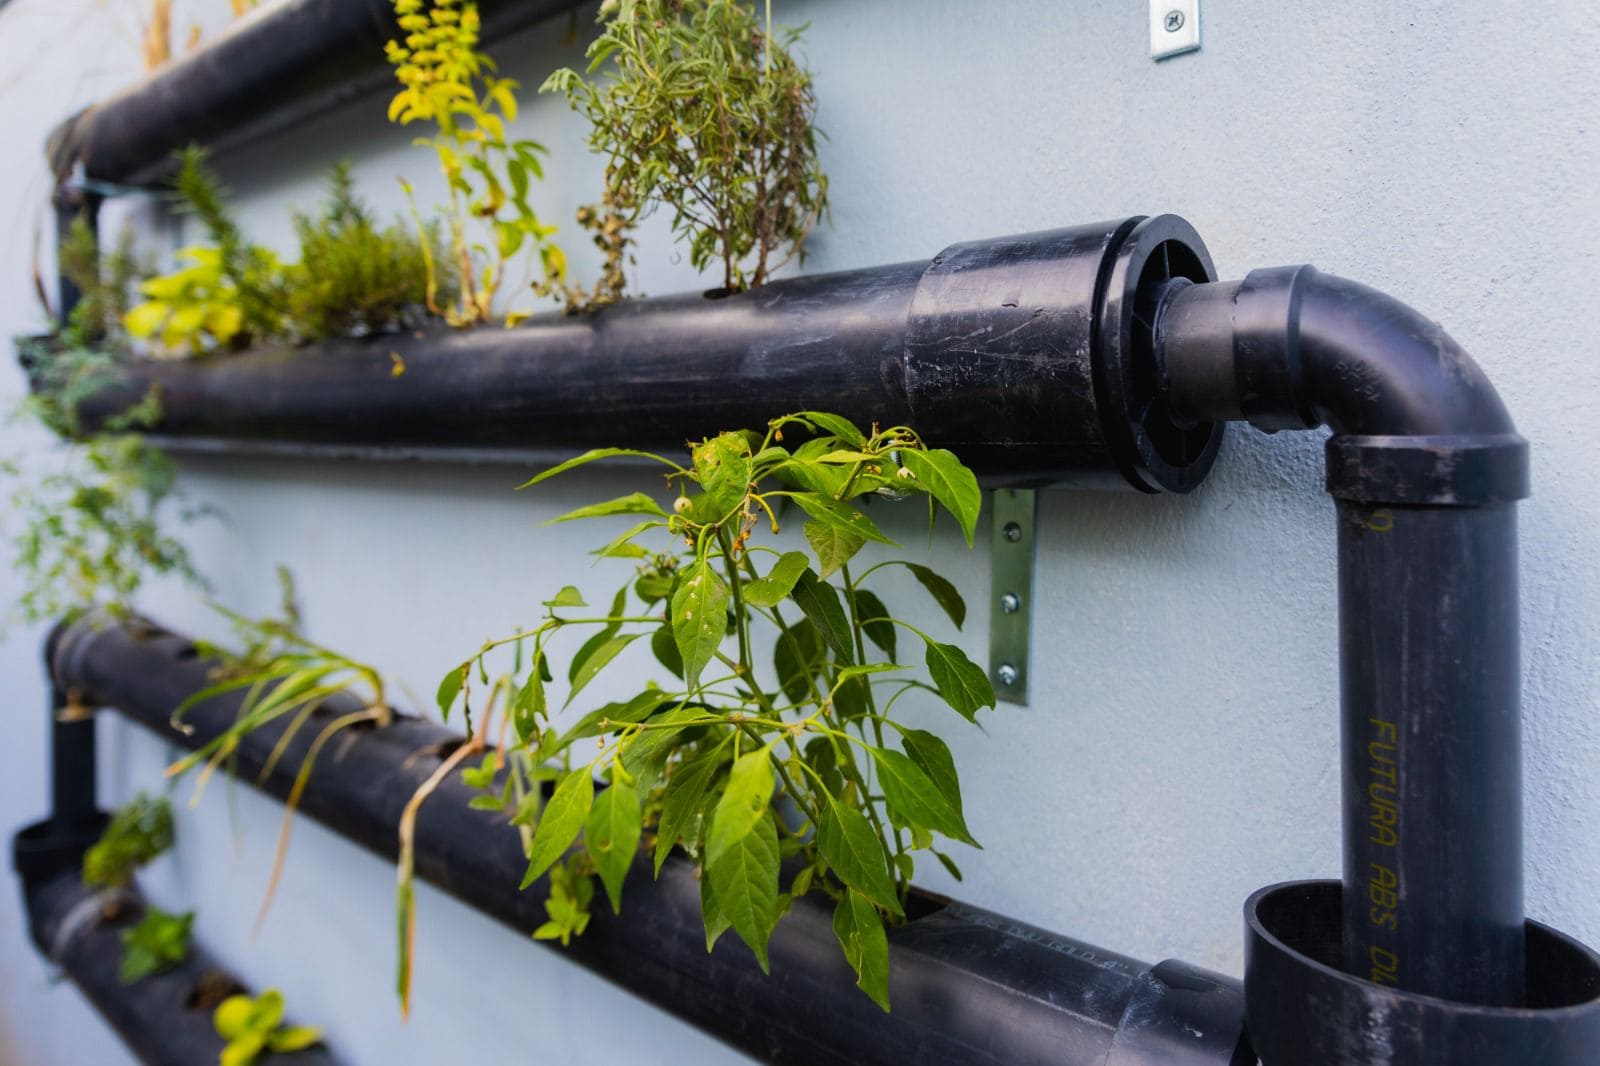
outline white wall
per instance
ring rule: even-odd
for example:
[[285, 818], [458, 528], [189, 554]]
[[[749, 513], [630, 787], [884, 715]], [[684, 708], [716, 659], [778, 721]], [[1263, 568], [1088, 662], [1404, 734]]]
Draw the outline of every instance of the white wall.
[[[1200, 229], [1223, 275], [1302, 260], [1389, 291], [1437, 317], [1486, 367], [1533, 446], [1535, 494], [1523, 507], [1527, 872], [1529, 914], [1600, 945], [1600, 540], [1600, 456], [1592, 410], [1600, 379], [1592, 328], [1600, 162], [1593, 108], [1600, 26], [1577, 0], [1521, 6], [1478, 0], [1285, 4], [1269, 0], [1205, 0], [1203, 52], [1157, 65], [1149, 60], [1142, 2], [778, 0], [780, 19], [812, 22], [806, 45], [817, 80], [835, 210], [807, 266], [820, 271], [931, 255], [949, 242], [1141, 213], [1176, 211]], [[1142, 958], [1177, 956], [1237, 973], [1243, 897], [1276, 879], [1338, 875], [1333, 512], [1320, 487], [1320, 438], [1233, 430], [1209, 483], [1187, 498], [1047, 493], [1042, 507], [1033, 706], [985, 716], [986, 734], [944, 716], [964, 778], [969, 820], [985, 851], [961, 853], [964, 886], [929, 872], [927, 886]], [[298, 826], [280, 901], [259, 938], [249, 934], [280, 808], [240, 787], [233, 829], [222, 789], [182, 819], [179, 851], [148, 882], [163, 902], [200, 907], [199, 935], [253, 983], [283, 986], [294, 1009], [358, 1062], [446, 1062], [499, 1054], [576, 1063], [722, 1061], [734, 1054], [433, 891], [421, 895], [417, 1012], [401, 1027], [390, 994], [392, 872], [307, 822]], [[253, 612], [272, 607], [274, 562], [297, 573], [312, 636], [387, 667], [421, 694], [479, 640], [536, 616], [536, 602], [575, 574], [604, 591], [612, 576], [587, 569], [586, 540], [538, 528], [543, 517], [638, 486], [626, 473], [604, 471], [514, 495], [521, 469], [217, 459], [188, 463], [185, 489], [229, 515], [188, 533], [223, 602]], [[11, 164], [1, 170], [0, 331], [36, 326], [28, 294], [28, 252], [47, 187], [36, 149], [50, 124], [130, 71], [93, 19], [78, 28], [48, 0], [17, 0], [0, 15], [0, 100]], [[307, 202], [334, 155], [353, 156], [367, 196], [397, 210], [396, 173], [431, 189], [429, 160], [370, 103], [224, 161], [246, 227], [265, 241], [287, 242], [286, 207]], [[0, 892], [0, 1060], [36, 1063], [116, 1062], [107, 1034], [24, 945], [14, 891]], [[44, 727], [37, 630], [18, 630], [0, 652], [14, 719], [0, 777], [5, 831], [45, 810]], [[599, 165], [581, 152], [581, 125], [557, 100], [530, 100], [519, 126], [555, 150], [540, 200], [561, 220], [595, 193]], [[109, 720], [106, 789], [114, 799], [155, 783], [167, 754], [144, 735]], [[931, 549], [936, 563], [957, 574], [973, 608], [964, 642], [975, 658], [986, 649], [987, 560], [942, 535]], [[559, 21], [495, 50], [529, 87], [575, 54]], [[696, 286], [657, 225], [645, 236], [640, 276], [650, 294]], [[182, 631], [217, 632], [195, 595], [166, 586], [146, 598], [147, 611]], [[894, 517], [906, 545], [922, 547], [912, 516]], [[40, 445], [39, 435], [8, 430], [6, 446]], [[9, 363], [0, 369], [8, 395], [23, 387]]]

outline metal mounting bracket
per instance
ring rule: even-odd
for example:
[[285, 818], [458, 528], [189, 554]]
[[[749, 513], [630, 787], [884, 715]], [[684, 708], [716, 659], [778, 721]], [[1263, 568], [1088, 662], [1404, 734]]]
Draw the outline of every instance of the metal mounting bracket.
[[1027, 489], [998, 489], [992, 495], [990, 510], [992, 518], [990, 648], [990, 675], [998, 700], [1025, 706], [1028, 702], [1035, 538], [1036, 491]]
[[1159, 60], [1197, 50], [1201, 47], [1199, 0], [1149, 0], [1150, 40], [1151, 58]]

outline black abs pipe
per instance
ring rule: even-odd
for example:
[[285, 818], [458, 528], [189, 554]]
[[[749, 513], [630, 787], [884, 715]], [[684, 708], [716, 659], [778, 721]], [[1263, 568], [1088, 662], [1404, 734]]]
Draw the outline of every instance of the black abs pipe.
[[199, 363], [147, 363], [134, 367], [121, 385], [85, 402], [81, 412], [90, 426], [160, 386], [163, 418], [153, 431], [169, 445], [224, 440], [232, 447], [541, 456], [606, 445], [681, 450], [685, 441], [735, 427], [756, 427], [787, 411], [820, 407], [868, 423], [915, 425], [933, 444], [951, 447], [992, 483], [1132, 486], [1144, 491], [1187, 491], [1205, 477], [1221, 440], [1218, 423], [1172, 420], [1148, 367], [1150, 338], [1141, 296], [1174, 277], [1202, 283], [1214, 276], [1202, 242], [1182, 219], [1162, 215], [954, 245], [928, 261], [788, 279], [724, 299], [700, 294], [633, 300], [584, 317], [542, 316], [518, 327], [373, 338], [297, 350], [266, 350]]
[[[1172, 959], [1153, 966], [975, 908], [921, 894], [912, 903], [913, 920], [890, 932], [892, 1013], [885, 1015], [859, 991], [834, 939], [829, 909], [803, 897], [778, 926], [770, 943], [771, 977], [762, 974], [749, 950], [725, 936], [710, 955], [705, 950], [697, 880], [691, 863], [670, 859], [656, 882], [642, 858], [629, 882], [629, 903], [620, 916], [598, 907], [587, 932], [565, 951], [568, 957], [757, 1058], [779, 1062], [849, 1064], [959, 1063], [1001, 1066], [1245, 1066], [1254, 1062], [1242, 1039], [1242, 1003], [1238, 982]], [[67, 630], [53, 650], [52, 675], [94, 704], [112, 707], [176, 743], [197, 747], [233, 722], [239, 701], [225, 696], [200, 705], [185, 716], [194, 733], [177, 733], [168, 723], [172, 707], [208, 684], [209, 664], [182, 638], [139, 624], [97, 627], [84, 621]], [[382, 856], [394, 857], [400, 811], [460, 738], [417, 719], [403, 718], [390, 727], [348, 733], [322, 753], [299, 810]], [[415, 836], [417, 874], [525, 934], [543, 923], [544, 884], [516, 891], [525, 863], [519, 837], [496, 814], [469, 809], [470, 791], [452, 774], [420, 810]], [[300, 732], [261, 787], [284, 797], [318, 727], [341, 708], [327, 706]], [[237, 773], [254, 782], [282, 731], [271, 724], [243, 739]]]
[[[143, 1064], [150, 1066], [214, 1066], [225, 1045], [212, 1024], [214, 1007], [224, 996], [247, 991], [243, 985], [216, 964], [200, 947], [192, 945], [185, 961], [168, 970], [125, 985], [118, 976], [123, 954], [120, 934], [140, 919], [145, 905], [137, 893], [126, 889], [115, 894], [113, 916], [106, 916], [107, 895], [84, 886], [74, 870], [27, 883], [26, 896], [31, 935], [42, 953], [72, 979]], [[327, 1048], [319, 1045], [290, 1055], [263, 1054], [257, 1066], [330, 1066], [338, 1061]]]
[[[1305, 267], [1255, 271], [1239, 283], [1168, 283], [1155, 295], [1156, 355], [1168, 402], [1178, 418], [1245, 420], [1266, 431], [1328, 425], [1327, 486], [1337, 504], [1345, 857], [1342, 893], [1315, 886], [1268, 891], [1252, 898], [1246, 982], [1250, 1032], [1266, 1066], [1380, 1061], [1395, 1066], [1446, 1062], [1594, 1063], [1600, 1056], [1600, 1014], [1593, 954], [1525, 921], [1522, 898], [1520, 732], [1515, 501], [1528, 494], [1527, 448], [1479, 367], [1435, 324], [1392, 298]], [[1487, 1011], [1508, 1043], [1486, 1044], [1479, 1024]], [[1340, 908], [1337, 951], [1329, 950], [1330, 907]], [[1330, 981], [1329, 963], [1350, 976]], [[1518, 1010], [1577, 1004], [1573, 1010]]]
[[[285, 0], [245, 16], [198, 50], [176, 58], [138, 84], [67, 119], [50, 134], [46, 153], [59, 182], [70, 178], [79, 167], [90, 181], [130, 185], [151, 185], [171, 173], [174, 153], [194, 142], [222, 151], [299, 125], [323, 113], [394, 84], [384, 50], [385, 42], [398, 36], [391, 0]], [[578, 5], [576, 0], [478, 0], [484, 40], [493, 40]]]

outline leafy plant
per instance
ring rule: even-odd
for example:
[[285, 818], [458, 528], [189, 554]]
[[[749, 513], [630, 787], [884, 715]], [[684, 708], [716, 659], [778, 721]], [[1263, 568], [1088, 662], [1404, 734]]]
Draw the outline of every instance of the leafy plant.
[[152, 798], [140, 794], [114, 813], [99, 841], [85, 853], [81, 875], [85, 883], [113, 888], [126, 886], [137, 871], [171, 848], [174, 840], [174, 824], [170, 804], [164, 797]]
[[[17, 460], [0, 461], [0, 471], [17, 478], [3, 521], [16, 545], [15, 565], [25, 585], [11, 612], [14, 619], [31, 623], [100, 608], [120, 617], [128, 612], [131, 599], [149, 576], [173, 574], [204, 587], [182, 543], [167, 532], [164, 517], [181, 498], [176, 489], [176, 467], [170, 458], [136, 432], [159, 416], [159, 395], [153, 392], [140, 403], [108, 420], [98, 433], [85, 433], [78, 414], [79, 402], [114, 378], [119, 361], [103, 351], [44, 342], [23, 342], [24, 357], [39, 387], [21, 408], [70, 443], [59, 452], [60, 463], [26, 479]], [[197, 512], [183, 508], [179, 517], [192, 518]]]
[[[699, 866], [708, 947], [730, 927], [767, 967], [767, 938], [793, 898], [815, 892], [835, 901], [835, 931], [864, 991], [888, 1009], [886, 924], [902, 919], [918, 853], [928, 853], [960, 876], [936, 837], [975, 844], [965, 822], [955, 764], [943, 739], [890, 717], [901, 696], [928, 692], [969, 721], [995, 700], [987, 675], [958, 648], [891, 614], [871, 580], [892, 567], [906, 567], [958, 627], [966, 610], [953, 585], [929, 568], [893, 557], [853, 574], [850, 564], [867, 543], [893, 544], [856, 503], [875, 496], [920, 496], [953, 516], [971, 544], [982, 498], [974, 476], [948, 451], [927, 448], [909, 427], [864, 432], [841, 417], [810, 411], [776, 420], [762, 433], [725, 433], [694, 446], [688, 467], [656, 454], [598, 449], [543, 472], [530, 485], [594, 460], [629, 454], [660, 462], [677, 496], [669, 509], [642, 491], [577, 510], [554, 521], [626, 515], [639, 521], [595, 554], [631, 561], [636, 569], [605, 609], [592, 609], [571, 585], [547, 600], [541, 624], [487, 643], [443, 678], [437, 694], [441, 712], [469, 707], [473, 679], [488, 681], [491, 659], [513, 648], [514, 663], [491, 690], [510, 692], [509, 717], [516, 738], [508, 754], [557, 777], [549, 802], [541, 804], [536, 780], [497, 786], [498, 759], [468, 779], [530, 832], [525, 887], [550, 874], [549, 920], [535, 935], [566, 941], [586, 926], [595, 879], [615, 910], [641, 844], [658, 870], [676, 847]], [[573, 633], [587, 633], [565, 668], [568, 706], [636, 640], [648, 643], [663, 673], [626, 700], [597, 707], [565, 729], [555, 729], [547, 689], [558, 647]], [[778, 532], [777, 510], [787, 504], [802, 512], [811, 555], [751, 545], [763, 518]], [[921, 641], [924, 676], [903, 656], [903, 633]], [[679, 549], [653, 552], [636, 542], [646, 533], [667, 534]], [[810, 436], [791, 451], [783, 445], [785, 430]], [[772, 635], [771, 656], [759, 653], [758, 627]]]
[[267, 989], [257, 997], [242, 994], [229, 997], [218, 1006], [213, 1015], [214, 1030], [227, 1042], [219, 1058], [220, 1066], [251, 1066], [263, 1053], [286, 1054], [306, 1049], [321, 1041], [321, 1029], [316, 1027], [283, 1025], [284, 1001], [282, 993], [276, 989]]
[[177, 255], [189, 264], [170, 274], [149, 278], [140, 287], [145, 300], [130, 310], [124, 319], [128, 331], [135, 339], [158, 337], [162, 349], [171, 354], [195, 354], [220, 348], [240, 348], [253, 341], [283, 336], [287, 334], [285, 276], [284, 266], [270, 249], [247, 241], [226, 207], [220, 180], [207, 164], [205, 150], [193, 145], [183, 152], [176, 188], [182, 200], [201, 223], [211, 243], [184, 248]]
[[140, 921], [120, 934], [124, 952], [119, 971], [119, 980], [125, 984], [132, 984], [146, 977], [163, 972], [184, 961], [188, 954], [194, 912], [175, 915], [150, 906]]
[[542, 146], [532, 140], [507, 140], [506, 125], [517, 119], [516, 80], [496, 76], [494, 60], [479, 50], [479, 17], [476, 4], [465, 0], [393, 0], [402, 40], [387, 43], [387, 54], [400, 86], [389, 107], [389, 120], [405, 126], [418, 121], [432, 122], [437, 132], [416, 142], [434, 150], [447, 183], [449, 199], [443, 209], [448, 247], [459, 281], [459, 297], [451, 304], [441, 299], [436, 270], [430, 269], [428, 308], [459, 327], [490, 319], [510, 263], [525, 247], [537, 253], [543, 271], [539, 289], [550, 292], [564, 281], [567, 263], [559, 247], [550, 240], [556, 229], [541, 223], [528, 198], [531, 180], [542, 178]]
[[792, 256], [802, 255], [804, 238], [825, 210], [827, 183], [816, 154], [815, 101], [811, 77], [790, 52], [803, 30], [774, 30], [769, 0], [765, 23], [745, 0], [615, 0], [601, 7], [605, 28], [588, 50], [590, 79], [570, 68], [555, 72], [540, 91], [560, 92], [591, 121], [590, 146], [608, 157], [607, 187], [622, 201], [646, 213], [664, 204], [673, 211], [673, 232], [688, 243], [691, 263], [699, 269], [720, 260], [727, 292], [761, 285]]
[[[356, 194], [348, 163], [340, 163], [332, 170], [326, 200], [317, 214], [295, 213], [300, 259], [287, 273], [287, 315], [298, 338], [312, 340], [398, 331], [419, 326], [429, 313], [429, 262], [439, 260], [439, 226], [425, 226], [420, 234], [399, 222], [380, 229], [367, 206]], [[435, 272], [433, 297], [442, 303], [453, 299], [456, 291], [455, 274], [445, 263]]]
[[155, 272], [148, 261], [135, 252], [133, 230], [125, 226], [113, 247], [103, 253], [94, 230], [81, 213], [72, 220], [66, 237], [58, 249], [59, 270], [79, 291], [79, 299], [65, 328], [63, 340], [68, 347], [95, 344], [111, 352], [119, 352], [126, 347], [127, 336], [123, 327], [123, 318], [131, 307], [130, 296], [135, 286]]
[[[270, 776], [298, 733], [327, 699], [346, 692], [362, 696], [361, 708], [338, 715], [321, 728], [306, 751], [288, 795], [273, 866], [258, 915], [258, 926], [268, 914], [283, 869], [295, 813], [321, 751], [340, 731], [365, 723], [387, 725], [394, 715], [386, 699], [384, 679], [376, 669], [305, 638], [296, 627], [297, 616], [286, 571], [279, 569], [284, 586], [285, 618], [253, 620], [219, 607], [247, 645], [243, 656], [224, 656], [216, 682], [192, 695], [172, 711], [172, 726], [185, 732], [193, 729], [182, 719], [191, 708], [217, 696], [242, 690], [245, 695], [234, 724], [204, 745], [167, 768], [169, 778], [205, 764], [196, 787], [196, 802], [210, 776], [233, 755], [244, 736], [283, 717], [290, 719], [260, 771], [260, 781]], [[218, 653], [216, 646], [207, 646], [203, 651]]]

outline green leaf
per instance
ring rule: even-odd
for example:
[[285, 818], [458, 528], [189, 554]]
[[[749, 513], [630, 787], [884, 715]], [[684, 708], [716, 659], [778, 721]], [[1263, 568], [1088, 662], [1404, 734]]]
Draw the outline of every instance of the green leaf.
[[[569, 665], [568, 683], [575, 683], [585, 663], [605, 642], [620, 631], [622, 622], [612, 621], [605, 624], [588, 638], [573, 657]], [[627, 587], [623, 586], [615, 595], [606, 617], [617, 618], [621, 616], [626, 604]]]
[[836, 684], [846, 682], [856, 678], [879, 673], [890, 672], [906, 669], [904, 667], [891, 663], [873, 663], [869, 664], [850, 666], [838, 671], [834, 678]]
[[743, 598], [745, 603], [756, 607], [767, 608], [775, 606], [788, 596], [798, 578], [807, 566], [806, 556], [800, 552], [786, 552], [776, 561], [765, 577], [750, 582], [743, 587]]
[[815, 665], [822, 652], [822, 643], [816, 627], [810, 621], [800, 621], [781, 631], [775, 643], [773, 655], [774, 668], [783, 692], [792, 702], [800, 703], [810, 698], [812, 692], [811, 679], [815, 674]]
[[279, 1029], [268, 1038], [268, 1047], [274, 1054], [288, 1054], [306, 1049], [320, 1041], [322, 1031], [319, 1027], [307, 1026], [292, 1026]]
[[915, 823], [977, 847], [958, 808], [951, 803], [922, 769], [906, 754], [892, 749], [870, 748], [870, 753], [878, 766], [878, 779], [889, 805], [903, 821]]
[[720, 856], [750, 834], [767, 813], [775, 787], [770, 748], [762, 748], [745, 754], [735, 761], [730, 771], [727, 785], [715, 808], [706, 844], [706, 862], [714, 865]]
[[441, 680], [437, 690], [437, 701], [442, 717], [448, 721], [449, 712], [461, 690], [469, 671], [469, 665], [464, 663], [452, 668]]
[[706, 712], [701, 706], [674, 707], [656, 715], [648, 723], [653, 727], [638, 734], [622, 752], [621, 759], [625, 769], [634, 777], [638, 788], [647, 794], [671, 753], [683, 739], [684, 730], [694, 728], [685, 723], [705, 717]]
[[566, 585], [550, 600], [544, 601], [544, 605], [553, 609], [567, 607], [579, 608], [588, 606], [576, 586]]
[[834, 436], [856, 448], [862, 447], [866, 442], [866, 437], [852, 422], [841, 416], [825, 412], [806, 411], [797, 413], [818, 429]]
[[664, 625], [653, 631], [651, 639], [651, 648], [657, 660], [676, 677], [683, 679], [683, 663], [670, 625]]
[[705, 933], [706, 949], [708, 953], [712, 951], [717, 940], [730, 926], [730, 922], [716, 901], [713, 881], [708, 871], [703, 871], [700, 879], [702, 920]]
[[726, 612], [729, 595], [729, 588], [708, 562], [701, 559], [686, 570], [671, 603], [671, 614], [674, 636], [684, 667], [684, 679], [692, 687], [697, 684], [701, 672], [714, 656], [726, 633]]
[[894, 541], [885, 536], [872, 520], [862, 512], [847, 504], [813, 493], [797, 493], [792, 498], [811, 518], [848, 534], [888, 545], [895, 545]]
[[838, 659], [847, 664], [854, 663], [853, 636], [848, 617], [836, 589], [819, 579], [813, 570], [803, 571], [792, 591], [791, 596], [814, 626], [825, 644], [832, 649]]
[[602, 448], [591, 450], [581, 455], [563, 462], [544, 471], [518, 486], [520, 490], [577, 467], [594, 461], [608, 458], [628, 456], [648, 458], [678, 470], [683, 469], [680, 465], [654, 453], [624, 448]]
[[975, 475], [950, 451], [943, 449], [926, 450], [906, 449], [900, 452], [901, 461], [915, 476], [916, 481], [954, 516], [964, 532], [969, 548], [973, 545], [975, 528], [981, 507], [982, 495]]
[[722, 764], [722, 756], [720, 750], [707, 753], [678, 767], [669, 779], [662, 801], [662, 812], [657, 828], [657, 837], [654, 852], [654, 870], [657, 876], [672, 848], [688, 828], [706, 793], [711, 780]]
[[[658, 689], [650, 689], [636, 695], [624, 703], [608, 703], [586, 714], [565, 733], [552, 750], [558, 751], [566, 747], [576, 740], [615, 731], [617, 726], [641, 722], [647, 719], [673, 698]], [[610, 723], [602, 730], [601, 722]]]
[[852, 532], [824, 522], [813, 520], [805, 522], [803, 529], [805, 537], [815, 552], [819, 562], [819, 576], [825, 579], [845, 565], [865, 545], [865, 538]]
[[830, 796], [825, 796], [826, 804], [816, 835], [818, 851], [842, 882], [897, 916], [902, 912], [882, 841], [865, 816], [854, 806], [838, 803]]
[[950, 706], [969, 720], [975, 721], [976, 712], [981, 708], [995, 706], [995, 697], [992, 686], [985, 672], [970, 661], [958, 646], [930, 641], [926, 642], [925, 663], [939, 693]]
[[585, 845], [605, 888], [614, 912], [620, 912], [622, 886], [636, 852], [642, 830], [642, 815], [640, 798], [633, 785], [613, 774], [613, 781], [595, 800], [585, 828]]
[[847, 959], [858, 976], [857, 986], [887, 1013], [890, 1009], [888, 982], [888, 950], [886, 934], [880, 916], [871, 901], [858, 892], [851, 890], [839, 901], [833, 919], [833, 929]]
[[953, 758], [945, 742], [935, 734], [923, 730], [907, 729], [902, 731], [902, 744], [907, 755], [926, 775], [959, 815], [963, 809], [958, 775]]
[[779, 853], [776, 830], [771, 813], [764, 811], [751, 830], [713, 857], [708, 856], [707, 874], [712, 882], [718, 907], [736, 932], [753, 951], [764, 972], [769, 972], [767, 944], [778, 917], [777, 903], [779, 872]]
[[526, 889], [552, 866], [575, 840], [582, 829], [591, 809], [594, 797], [592, 776], [588, 767], [581, 767], [568, 773], [557, 786], [536, 828], [530, 848], [529, 866], [518, 889]]
[[692, 452], [696, 478], [706, 495], [714, 513], [713, 520], [718, 520], [739, 506], [748, 491], [753, 473], [749, 442], [741, 433], [724, 433], [699, 444]]
[[867, 590], [857, 588], [854, 593], [857, 618], [867, 639], [885, 653], [892, 663], [897, 661], [897, 631], [886, 606], [877, 595]]
[[919, 564], [907, 564], [908, 569], [932, 596], [958, 629], [962, 628], [966, 615], [966, 606], [962, 597], [953, 584], [941, 575], [927, 567]]
[[547, 526], [582, 519], [615, 515], [639, 514], [667, 518], [669, 514], [653, 499], [640, 491], [625, 496], [580, 508], [542, 523]]
[[610, 637], [597, 647], [589, 657], [583, 662], [574, 679], [564, 706], [570, 706], [571, 702], [586, 685], [613, 659], [624, 649], [643, 634], [633, 633]]
[[537, 656], [527, 679], [518, 691], [512, 703], [513, 724], [520, 741], [525, 744], [529, 743], [537, 732], [537, 718], [547, 714], [546, 696], [541, 674], [543, 655], [542, 650]]
[[604, 546], [592, 553], [602, 558], [610, 557], [625, 558], [648, 558], [650, 554], [644, 547], [630, 543], [633, 538], [651, 529], [663, 527], [665, 523], [658, 521], [648, 520], [639, 523], [623, 533]]

